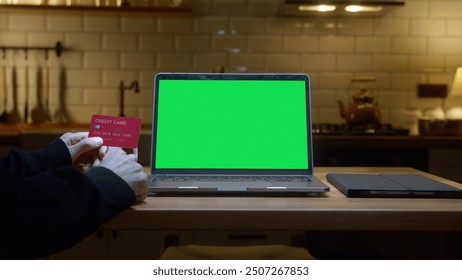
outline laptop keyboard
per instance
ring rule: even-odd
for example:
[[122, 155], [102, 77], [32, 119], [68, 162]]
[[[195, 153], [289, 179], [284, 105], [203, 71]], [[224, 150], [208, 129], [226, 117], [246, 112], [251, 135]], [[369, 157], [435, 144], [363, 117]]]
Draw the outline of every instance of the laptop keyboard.
[[153, 180], [160, 181], [167, 181], [171, 182], [174, 181], [178, 182], [195, 181], [207, 182], [218, 181], [224, 181], [228, 182], [239, 181], [253, 182], [257, 181], [280, 182], [307, 182], [311, 181], [309, 177], [305, 176], [168, 176], [158, 175], [153, 178]]

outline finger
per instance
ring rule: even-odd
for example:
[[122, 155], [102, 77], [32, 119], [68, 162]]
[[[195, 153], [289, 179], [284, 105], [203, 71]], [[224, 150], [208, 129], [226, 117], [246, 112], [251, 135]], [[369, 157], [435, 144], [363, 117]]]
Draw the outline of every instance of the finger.
[[101, 146], [98, 151], [98, 157], [99, 159], [103, 159], [107, 153], [109, 148], [108, 146]]
[[101, 163], [100, 159], [96, 158], [94, 161], [92, 166], [95, 167], [100, 165]]
[[132, 154], [128, 154], [127, 156], [128, 156], [130, 160], [132, 160], [136, 162], [136, 158], [137, 160], [136, 155]]
[[69, 149], [71, 153], [72, 159], [75, 160], [81, 155], [84, 153], [98, 149], [103, 143], [103, 139], [99, 137], [92, 137], [90, 138], [85, 138], [80, 141], [74, 145], [70, 146]]
[[68, 146], [75, 145], [73, 144], [77, 143], [83, 139], [88, 137], [88, 132], [81, 132], [73, 133], [67, 132], [69, 133], [66, 133], [60, 137]]

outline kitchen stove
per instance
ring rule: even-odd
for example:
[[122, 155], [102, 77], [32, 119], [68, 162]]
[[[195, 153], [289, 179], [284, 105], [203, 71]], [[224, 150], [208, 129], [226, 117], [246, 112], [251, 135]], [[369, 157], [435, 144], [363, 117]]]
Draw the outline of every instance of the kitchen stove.
[[379, 124], [381, 125], [371, 124], [352, 125], [344, 124], [318, 123], [320, 124], [312, 124], [312, 131], [314, 135], [383, 135], [409, 135], [409, 129], [399, 129], [393, 128], [391, 124]]

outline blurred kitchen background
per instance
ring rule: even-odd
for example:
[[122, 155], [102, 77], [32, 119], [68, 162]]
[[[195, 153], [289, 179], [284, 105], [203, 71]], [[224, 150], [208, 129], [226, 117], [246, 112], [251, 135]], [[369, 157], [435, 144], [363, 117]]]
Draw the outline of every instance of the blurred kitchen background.
[[[140, 84], [140, 93], [126, 92], [125, 115], [142, 117], [144, 123], [151, 123], [152, 108], [153, 75], [162, 71], [209, 72], [220, 66], [227, 72], [301, 72], [309, 74], [312, 80], [313, 123], [343, 123], [335, 100], [340, 97], [346, 101], [351, 78], [364, 76], [377, 78], [372, 88], [378, 93], [377, 100], [384, 123], [389, 123], [396, 127], [406, 127], [409, 123], [409, 115], [424, 114], [442, 106], [441, 98], [418, 98], [417, 84], [443, 84], [451, 87], [457, 67], [462, 65], [462, 0], [405, 0], [405, 4], [383, 15], [366, 17], [302, 16], [294, 17], [284, 16], [281, 10], [285, 0], [182, 0], [178, 8], [188, 7], [185, 12], [135, 12], [86, 10], [12, 9], [2, 6], [0, 10], [0, 46], [53, 46], [60, 41], [64, 49], [60, 57], [50, 50], [47, 60], [44, 51], [30, 50], [26, 58], [23, 50], [1, 52], [0, 63], [7, 68], [7, 81], [11, 80], [11, 67], [15, 66], [17, 75], [17, 106], [22, 109], [25, 104], [25, 65], [29, 66], [29, 110], [37, 103], [36, 82], [37, 68], [49, 67], [49, 109], [53, 117], [60, 104], [60, 68], [66, 71], [66, 91], [63, 97], [71, 122], [88, 123], [93, 113], [118, 115], [119, 111], [119, 85], [122, 80], [128, 85], [136, 79]], [[131, 7], [174, 7], [176, 1], [143, 0], [133, 1]], [[457, 115], [462, 105], [462, 97], [448, 97], [444, 105]], [[62, 1], [77, 5], [100, 3], [83, 0]], [[12, 110], [13, 100], [9, 92], [8, 108]], [[13, 3], [13, 0], [0, 0], [1, 4]]]
[[[380, 124], [411, 135], [419, 134], [417, 119], [442, 120], [443, 134], [451, 136], [439, 138], [400, 138], [373, 140], [369, 138], [315, 138], [315, 165], [355, 165], [410, 166], [461, 181], [462, 149], [462, 120], [445, 132], [446, 120], [462, 119], [462, 96], [454, 96], [453, 83], [457, 68], [462, 66], [462, 0], [396, 0], [377, 1], [402, 3], [379, 15], [353, 13], [338, 16], [329, 12], [287, 16], [288, 0], [50, 0], [0, 0], [0, 63], [2, 70], [1, 112], [9, 112], [10, 122], [30, 123], [34, 122], [83, 124], [85, 129], [93, 114], [120, 115], [120, 90], [124, 91], [124, 115], [141, 117], [148, 133], [152, 117], [153, 78], [156, 73], [165, 71], [186, 72], [304, 72], [312, 78], [312, 121], [315, 126], [323, 124], [338, 126], [347, 123], [339, 112], [338, 98], [347, 110], [354, 94], [363, 88], [351, 80], [372, 80], [365, 87], [375, 98], [370, 103], [381, 113]], [[35, 148], [28, 144], [41, 142], [31, 138], [7, 139], [7, 132], [1, 136], [4, 154], [10, 147]], [[149, 148], [144, 151], [145, 164], [149, 164]], [[149, 147], [149, 138], [142, 138], [140, 144]], [[138, 82], [139, 92], [135, 91], [134, 81]], [[36, 114], [41, 107], [46, 115]]]

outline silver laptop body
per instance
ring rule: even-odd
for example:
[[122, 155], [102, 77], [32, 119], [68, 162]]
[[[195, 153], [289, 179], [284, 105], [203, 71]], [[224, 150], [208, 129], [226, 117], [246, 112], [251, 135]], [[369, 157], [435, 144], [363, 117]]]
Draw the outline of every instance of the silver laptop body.
[[163, 73], [162, 73], [155, 75], [151, 160], [151, 173], [149, 181], [149, 195], [188, 196], [313, 196], [329, 191], [329, 187], [313, 176], [313, 164], [310, 101], [310, 87], [308, 75], [302, 74]]

